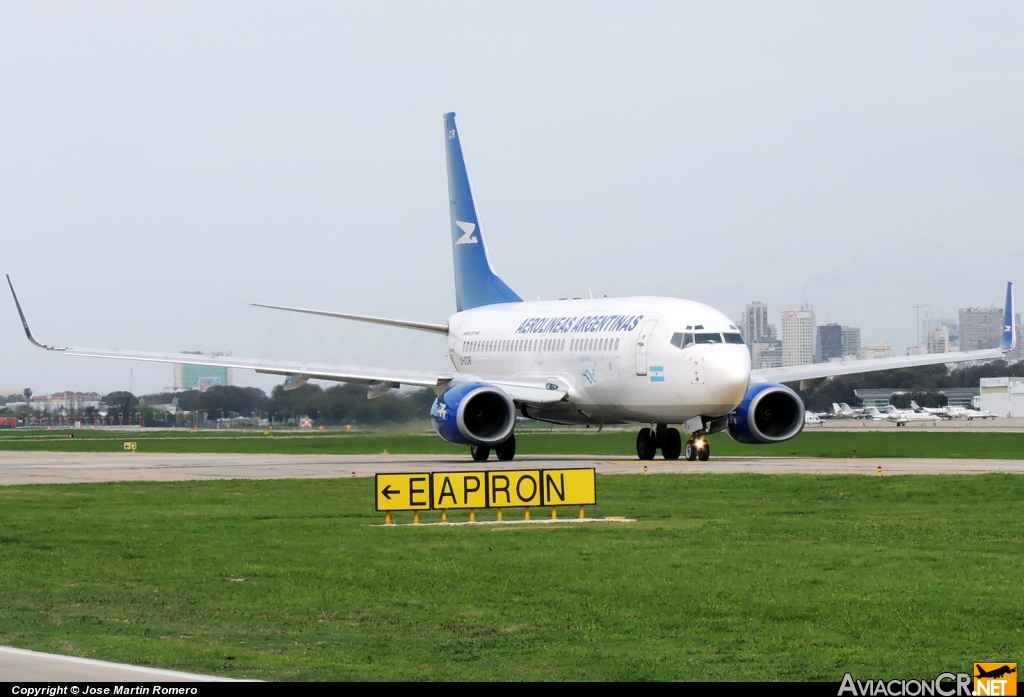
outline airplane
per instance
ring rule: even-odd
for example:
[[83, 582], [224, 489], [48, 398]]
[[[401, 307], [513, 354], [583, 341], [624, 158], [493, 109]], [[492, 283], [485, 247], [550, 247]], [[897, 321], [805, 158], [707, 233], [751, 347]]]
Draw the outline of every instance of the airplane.
[[[443, 322], [416, 321], [257, 303], [259, 307], [377, 324], [436, 334], [445, 338], [453, 370], [434, 372], [187, 354], [51, 346], [35, 340], [8, 275], [8, 282], [27, 338], [36, 347], [70, 356], [231, 367], [284, 376], [284, 389], [295, 389], [312, 378], [368, 385], [368, 399], [403, 385], [431, 388], [436, 396], [430, 410], [431, 425], [444, 440], [469, 447], [473, 461], [486, 461], [493, 450], [499, 461], [512, 460], [516, 453], [515, 428], [518, 416], [558, 424], [640, 424], [635, 447], [640, 460], [652, 460], [659, 450], [665, 459], [707, 460], [711, 455], [707, 436], [723, 430], [740, 443], [765, 444], [789, 441], [803, 430], [806, 412], [798, 394], [782, 382], [812, 384], [828, 377], [931, 364], [1003, 358], [1014, 346], [1013, 331], [1004, 331], [1000, 348], [751, 370], [749, 352], [736, 325], [726, 315], [700, 302], [666, 297], [634, 297], [526, 302], [495, 273], [476, 209], [454, 113], [443, 115], [454, 270], [456, 312]], [[1007, 284], [1005, 325], [1013, 324], [1012, 282]]]
[[818, 414], [810, 411], [805, 411], [804, 418], [804, 425], [817, 425], [824, 426], [824, 421], [822, 417]]
[[872, 420], [886, 420], [895, 422], [897, 427], [901, 427], [912, 421], [929, 421], [933, 422], [938, 421], [940, 417], [930, 414], [917, 412], [910, 410], [901, 410], [889, 405], [884, 413], [880, 411], [875, 407], [868, 407], [866, 410], [867, 416]]
[[914, 412], [934, 415], [946, 419], [952, 418], [951, 411], [959, 408], [946, 406], [947, 407], [932, 408], [922, 407], [913, 400], [910, 403], [911, 408]]
[[976, 678], [999, 678], [1016, 672], [1016, 667], [1012, 668], [1008, 665], [1004, 665], [990, 671], [986, 671], [978, 666], [976, 668], [977, 673]]
[[843, 403], [833, 403], [833, 412], [836, 418], [864, 418], [867, 416], [865, 408], [852, 408], [845, 402]]
[[970, 408], [958, 408], [964, 410], [957, 413], [957, 418], [965, 418], [969, 421], [975, 419], [994, 419], [998, 418], [998, 415], [992, 412], [985, 410], [978, 410]]
[[972, 420], [976, 418], [985, 419], [993, 419], [998, 418], [998, 414], [985, 410], [976, 410], [972, 408], [953, 406], [949, 406], [937, 408], [930, 408], [920, 407], [912, 400], [911, 405], [914, 410], [936, 415], [947, 419], [958, 418], [965, 418], [968, 420]]

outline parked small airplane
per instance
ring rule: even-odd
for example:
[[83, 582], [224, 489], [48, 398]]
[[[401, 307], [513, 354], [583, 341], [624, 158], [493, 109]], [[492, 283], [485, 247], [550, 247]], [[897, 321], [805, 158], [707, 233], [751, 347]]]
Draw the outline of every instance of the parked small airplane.
[[867, 407], [867, 416], [872, 420], [885, 420], [895, 422], [898, 427], [902, 427], [907, 423], [912, 421], [919, 422], [929, 421], [934, 422], [940, 419], [939, 417], [931, 414], [921, 413], [910, 410], [900, 410], [889, 404], [884, 413], [875, 407]]
[[977, 410], [970, 408], [955, 406], [949, 406], [937, 408], [928, 408], [917, 405], [915, 401], [911, 401], [911, 406], [915, 411], [935, 415], [945, 419], [962, 418], [969, 420], [978, 419], [993, 419], [998, 418], [998, 414], [985, 410]]
[[833, 412], [836, 418], [866, 418], [867, 414], [865, 408], [852, 408], [845, 402], [843, 403], [833, 403]]

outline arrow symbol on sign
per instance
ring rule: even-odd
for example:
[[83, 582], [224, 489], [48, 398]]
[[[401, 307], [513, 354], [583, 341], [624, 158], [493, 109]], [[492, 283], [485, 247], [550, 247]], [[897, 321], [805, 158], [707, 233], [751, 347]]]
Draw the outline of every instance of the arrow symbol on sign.
[[390, 484], [384, 488], [381, 492], [385, 497], [386, 499], [390, 500], [392, 494], [397, 494], [401, 493], [400, 490], [393, 490]]

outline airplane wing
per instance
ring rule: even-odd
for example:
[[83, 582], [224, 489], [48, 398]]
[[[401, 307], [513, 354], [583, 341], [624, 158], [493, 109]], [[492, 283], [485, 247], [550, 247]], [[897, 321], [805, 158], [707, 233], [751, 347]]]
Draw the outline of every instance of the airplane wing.
[[751, 374], [751, 382], [784, 382], [811, 381], [837, 376], [938, 364], [1001, 359], [1005, 359], [1008, 352], [1014, 348], [1016, 341], [1014, 327], [1015, 319], [1012, 281], [1007, 284], [1001, 342], [999, 348], [967, 351], [848, 361], [844, 362], [814, 364], [753, 370]]
[[820, 379], [837, 376], [938, 364], [985, 360], [1004, 359], [1007, 355], [1000, 348], [974, 351], [942, 353], [873, 359], [857, 360], [843, 362], [812, 364], [775, 368], [758, 369], [751, 372], [752, 381], [791, 382]]
[[450, 381], [455, 377], [454, 373], [436, 373], [313, 363], [297, 361], [281, 361], [176, 353], [165, 353], [66, 347], [58, 350], [66, 355], [87, 357], [212, 366], [247, 369], [261, 373], [340, 381], [362, 384], [394, 383], [396, 387], [402, 384], [425, 387], [435, 387]]
[[517, 402], [536, 405], [561, 401], [567, 397], [568, 391], [564, 386], [543, 378], [510, 378], [506, 376], [469, 375], [450, 372], [427, 372], [291, 361], [279, 361], [228, 356], [209, 356], [196, 354], [149, 352], [115, 349], [101, 349], [53, 346], [39, 342], [32, 333], [9, 276], [8, 281], [26, 336], [31, 343], [37, 347], [71, 356], [199, 365], [246, 369], [261, 373], [303, 378], [302, 382], [309, 379], [320, 379], [377, 386], [368, 396], [378, 396], [390, 389], [405, 385], [433, 388], [439, 388], [454, 382], [481, 381], [500, 387]]

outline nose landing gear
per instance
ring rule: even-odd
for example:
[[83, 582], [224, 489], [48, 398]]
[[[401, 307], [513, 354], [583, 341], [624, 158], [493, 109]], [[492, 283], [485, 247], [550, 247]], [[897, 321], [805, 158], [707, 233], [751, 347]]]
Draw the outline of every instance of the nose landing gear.
[[696, 460], [703, 461], [708, 461], [710, 454], [710, 446], [707, 440], [701, 437], [688, 440], [685, 445], [685, 459], [692, 462]]

